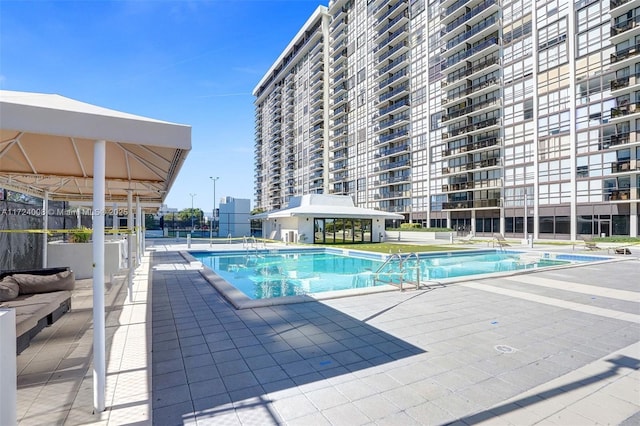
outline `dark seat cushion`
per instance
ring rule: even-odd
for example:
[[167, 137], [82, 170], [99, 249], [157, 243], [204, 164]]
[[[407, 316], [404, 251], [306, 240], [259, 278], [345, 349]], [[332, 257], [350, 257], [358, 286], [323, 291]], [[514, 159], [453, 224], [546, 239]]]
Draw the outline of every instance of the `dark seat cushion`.
[[13, 279], [16, 281], [19, 287], [19, 295], [28, 294], [45, 293], [64, 290], [69, 291], [74, 289], [75, 285], [75, 280], [73, 272], [69, 270], [61, 272], [49, 275], [24, 274], [18, 273], [12, 275]]

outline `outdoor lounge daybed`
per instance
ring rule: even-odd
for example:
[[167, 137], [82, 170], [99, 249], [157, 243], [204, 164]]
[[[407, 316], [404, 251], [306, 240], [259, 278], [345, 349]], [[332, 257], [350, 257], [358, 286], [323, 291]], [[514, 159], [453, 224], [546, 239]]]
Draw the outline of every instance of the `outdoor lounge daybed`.
[[28, 347], [32, 338], [44, 328], [52, 324], [71, 308], [71, 291], [75, 286], [75, 280], [73, 272], [68, 268], [45, 268], [45, 269], [21, 271], [5, 271], [0, 273], [0, 308], [14, 308], [16, 312], [16, 345], [18, 354]]

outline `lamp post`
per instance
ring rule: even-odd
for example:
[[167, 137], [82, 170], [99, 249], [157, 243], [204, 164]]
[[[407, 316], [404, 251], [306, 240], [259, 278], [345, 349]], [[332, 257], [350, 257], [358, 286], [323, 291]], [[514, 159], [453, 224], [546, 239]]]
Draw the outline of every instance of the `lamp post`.
[[[213, 205], [212, 218], [212, 222], [210, 228], [210, 239], [212, 242], [213, 228], [213, 227], [216, 222], [215, 217], [216, 219], [216, 181], [220, 178], [218, 177], [210, 177], [210, 178], [213, 182]], [[219, 236], [219, 231], [216, 231], [216, 236]]]
[[194, 198], [197, 194], [192, 193], [188, 194], [191, 196], [191, 233], [193, 233], [194, 225], [194, 204], [193, 200]]

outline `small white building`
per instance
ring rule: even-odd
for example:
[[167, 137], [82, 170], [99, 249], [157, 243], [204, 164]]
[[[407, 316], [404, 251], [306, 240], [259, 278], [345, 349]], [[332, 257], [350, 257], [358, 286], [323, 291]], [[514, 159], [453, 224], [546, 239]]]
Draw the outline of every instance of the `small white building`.
[[262, 220], [262, 231], [265, 238], [287, 242], [314, 243], [322, 244], [331, 243], [367, 243], [384, 241], [385, 219], [403, 219], [402, 215], [378, 210], [355, 207], [351, 197], [343, 195], [315, 194], [309, 194], [298, 197], [292, 197], [287, 208], [252, 216], [252, 219]]
[[250, 236], [250, 199], [241, 199], [227, 196], [220, 201], [218, 212], [218, 225], [219, 231], [218, 235], [221, 237], [226, 237], [230, 235], [234, 237]]

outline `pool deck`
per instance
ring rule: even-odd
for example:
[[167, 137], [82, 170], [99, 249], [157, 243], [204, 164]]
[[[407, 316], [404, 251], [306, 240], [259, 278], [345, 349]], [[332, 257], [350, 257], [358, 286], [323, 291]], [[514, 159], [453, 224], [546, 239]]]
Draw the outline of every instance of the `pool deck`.
[[[629, 256], [615, 256], [617, 261], [517, 275], [472, 279], [451, 285], [301, 303], [236, 310], [202, 277], [198, 265], [187, 262], [178, 252], [188, 247], [170, 240], [147, 240], [147, 250], [133, 280], [133, 300], [127, 300], [125, 276], [118, 277], [106, 288], [107, 316], [107, 411], [92, 414], [92, 375], [91, 280], [80, 280], [73, 296], [72, 311], [34, 337], [31, 346], [18, 356], [18, 419], [20, 425], [62, 424], [253, 425], [417, 425], [438, 424], [555, 425], [640, 424], [640, 246]], [[607, 250], [588, 252], [580, 247], [537, 246], [535, 250], [607, 255]], [[214, 244], [215, 249], [238, 249], [239, 245]], [[209, 244], [193, 244], [192, 249], [209, 249]]]

